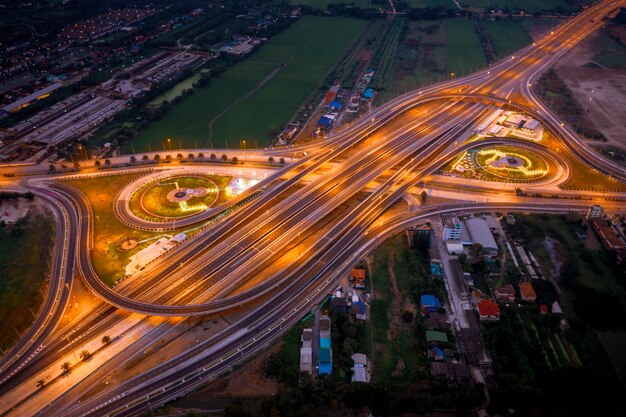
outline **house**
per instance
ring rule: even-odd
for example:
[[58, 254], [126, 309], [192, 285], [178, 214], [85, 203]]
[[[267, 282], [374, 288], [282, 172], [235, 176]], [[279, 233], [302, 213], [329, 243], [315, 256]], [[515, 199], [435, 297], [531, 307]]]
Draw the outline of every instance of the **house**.
[[367, 88], [363, 93], [362, 95], [365, 100], [369, 100], [373, 98], [374, 92], [373, 88]]
[[586, 217], [588, 220], [593, 219], [600, 218], [602, 217], [604, 213], [604, 209], [599, 205], [594, 205], [590, 207], [589, 207], [587, 211]]
[[445, 380], [450, 379], [454, 377], [454, 370], [450, 362], [441, 362], [435, 361], [431, 363], [431, 371], [433, 376], [438, 379]]
[[495, 290], [494, 294], [497, 301], [508, 303], [511, 303], [515, 301], [515, 290], [511, 284], [507, 284]]
[[302, 343], [300, 351], [300, 373], [306, 373], [311, 374], [313, 369], [312, 348], [312, 343], [313, 333], [311, 328], [304, 328], [301, 337], [301, 343]]
[[558, 301], [554, 301], [554, 302], [551, 306], [551, 312], [554, 314], [562, 314], [563, 312], [560, 305], [559, 305]]
[[521, 298], [523, 301], [530, 302], [535, 302], [537, 297], [537, 295], [531, 283], [532, 282], [524, 282], [519, 284], [520, 288]]
[[449, 241], [445, 241], [446, 248], [449, 254], [452, 255], [458, 255], [463, 253], [463, 247], [462, 243], [458, 240], [447, 240]]
[[500, 314], [500, 308], [495, 302], [491, 300], [483, 299], [476, 304], [479, 314], [481, 320], [499, 320]]
[[353, 268], [351, 274], [351, 280], [355, 283], [353, 284], [355, 288], [365, 288], [365, 270], [361, 268]]
[[435, 346], [431, 349], [428, 350], [428, 357], [433, 360], [438, 361], [444, 361], [446, 358], [444, 351], [440, 349], [441, 348]]
[[549, 310], [547, 306], [548, 305], [542, 304], [540, 306], [540, 310], [542, 315], [546, 315], [547, 314]]
[[353, 373], [352, 378], [352, 382], [359, 382], [366, 383], [370, 382], [369, 362], [365, 354], [355, 353], [351, 357], [354, 362], [354, 366], [352, 368]]
[[421, 305], [423, 310], [427, 312], [436, 312], [440, 307], [441, 309], [441, 304], [437, 298], [433, 295], [427, 294], [421, 296]]
[[318, 120], [317, 125], [320, 127], [327, 128], [325, 129], [329, 129], [331, 128], [334, 120], [326, 116], [323, 116]]
[[356, 320], [366, 320], [366, 308], [364, 303], [360, 300], [356, 302], [352, 302], [351, 306], [350, 307], [350, 313], [355, 316]]
[[334, 311], [348, 312], [348, 307], [346, 299], [342, 297], [332, 296], [331, 299], [331, 309]]
[[336, 100], [334, 100], [329, 104], [328, 109], [329, 111], [334, 112], [338, 112], [341, 108], [342, 106], [340, 102]]
[[330, 348], [320, 348], [318, 355], [318, 371], [319, 375], [330, 375], [332, 372], [332, 352]]
[[426, 339], [427, 343], [448, 343], [448, 337], [446, 333], [438, 331], [432, 331], [428, 330], [430, 331], [426, 331]]

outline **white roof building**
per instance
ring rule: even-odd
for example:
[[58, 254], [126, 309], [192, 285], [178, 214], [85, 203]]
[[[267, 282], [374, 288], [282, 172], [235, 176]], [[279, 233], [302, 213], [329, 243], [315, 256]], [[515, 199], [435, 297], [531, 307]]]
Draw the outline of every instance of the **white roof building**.
[[497, 254], [498, 250], [498, 246], [486, 221], [481, 218], [473, 217], [466, 220], [466, 225], [472, 240], [474, 244], [480, 244], [487, 253], [492, 254]]

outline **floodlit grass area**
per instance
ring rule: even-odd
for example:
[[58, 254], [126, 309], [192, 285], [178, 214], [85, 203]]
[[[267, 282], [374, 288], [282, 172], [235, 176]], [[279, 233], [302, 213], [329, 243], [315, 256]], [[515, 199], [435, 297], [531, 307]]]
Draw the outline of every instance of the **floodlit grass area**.
[[[137, 190], [132, 196], [129, 202], [130, 209], [140, 217], [152, 220], [165, 217], [171, 218], [187, 216], [217, 205], [227, 200], [228, 196], [225, 189], [229, 183], [232, 177], [218, 176], [194, 176], [192, 177], [172, 177], [147, 184]], [[192, 188], [202, 187], [208, 189], [209, 193], [204, 196], [192, 198], [186, 201], [185, 208], [180, 204], [167, 199], [168, 193], [176, 188]]]
[[370, 4], [370, 0], [305, 0], [289, 0], [289, 4], [296, 6], [302, 5], [322, 10], [326, 10], [329, 4], [338, 4], [343, 3], [348, 4], [352, 4], [356, 7], [361, 8], [377, 8], [382, 6], [379, 4]]
[[271, 39], [249, 58], [231, 68], [207, 85], [196, 89], [193, 94], [178, 103], [160, 120], [153, 123], [132, 140], [124, 144], [123, 151], [128, 152], [134, 147], [137, 152], [147, 151], [149, 143], [153, 150], [162, 148], [166, 138], [171, 137], [176, 144], [185, 147], [205, 146], [224, 147], [238, 147], [240, 140], [246, 138], [249, 147], [256, 142], [259, 147], [269, 145], [271, 138], [270, 131], [283, 127], [294, 112], [314, 89], [366, 26], [367, 22], [355, 19], [306, 16], [278, 35]]
[[485, 66], [486, 62], [480, 43], [479, 38], [475, 30], [474, 24], [472, 20], [462, 19], [446, 19], [446, 62], [448, 75], [454, 73], [459, 76], [475, 71]]
[[[128, 264], [130, 256], [135, 252], [121, 252], [117, 250], [117, 245], [123, 238], [132, 238], [141, 240], [153, 237], [158, 233], [143, 232], [126, 226], [119, 221], [112, 210], [112, 202], [118, 191], [131, 181], [139, 177], [134, 174], [127, 174], [85, 178], [74, 180], [68, 180], [67, 183], [79, 189], [86, 194], [93, 208], [94, 218], [94, 248], [91, 259], [95, 270], [103, 282], [111, 287], [118, 278], [124, 278], [124, 268]], [[151, 243], [146, 241], [135, 249], [139, 250]]]
[[161, 95], [157, 97], [148, 103], [150, 105], [157, 106], [161, 104], [166, 101], [171, 101], [182, 94], [184, 90], [191, 89], [193, 88], [193, 84], [199, 80], [200, 80], [201, 76], [200, 74], [196, 74], [183, 80], [175, 85], [169, 90]]
[[280, 70], [258, 90], [232, 108], [214, 123], [213, 142], [220, 144], [228, 141], [233, 145], [243, 138], [247, 139], [249, 144], [255, 143], [260, 147], [269, 145], [272, 138], [272, 133], [283, 127], [295, 111], [320, 83], [365, 27], [367, 23], [360, 20], [344, 18], [327, 18], [308, 16], [272, 39], [251, 58], [255, 61], [273, 63], [280, 66]]
[[498, 58], [502, 58], [523, 48], [532, 43], [532, 40], [528, 33], [521, 23], [516, 21], [486, 21], [485, 26], [488, 34], [491, 40]]
[[[32, 214], [24, 220], [20, 220], [14, 225], [0, 229], [0, 324], [0, 348], [6, 351], [17, 339], [16, 328], [20, 333], [32, 324], [33, 318], [30, 310], [37, 311], [42, 301], [40, 290], [45, 280], [48, 269], [47, 262], [49, 253], [54, 243], [54, 225], [51, 217], [41, 214]], [[19, 204], [27, 204], [21, 200]]]
[[573, 156], [568, 154], [566, 158], [571, 168], [572, 174], [568, 180], [562, 185], [560, 187], [564, 189], [583, 190], [606, 191], [626, 191], [626, 184], [598, 173], [580, 162], [580, 161]]

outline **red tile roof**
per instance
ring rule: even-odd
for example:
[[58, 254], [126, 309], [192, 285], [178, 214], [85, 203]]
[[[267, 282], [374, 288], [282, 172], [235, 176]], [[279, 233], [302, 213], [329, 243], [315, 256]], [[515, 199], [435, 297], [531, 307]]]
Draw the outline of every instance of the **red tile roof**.
[[489, 318], [493, 317], [496, 318], [500, 316], [500, 309], [496, 303], [490, 300], [480, 300], [477, 304], [478, 311], [481, 318]]

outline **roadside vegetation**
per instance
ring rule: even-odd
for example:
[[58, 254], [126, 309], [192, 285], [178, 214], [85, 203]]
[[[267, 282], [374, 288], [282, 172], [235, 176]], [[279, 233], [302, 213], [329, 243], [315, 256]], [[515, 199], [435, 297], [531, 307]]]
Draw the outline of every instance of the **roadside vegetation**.
[[[52, 217], [38, 208], [33, 208], [28, 216], [19, 220], [13, 225], [1, 225], [0, 230], [0, 324], [0, 348], [4, 351], [10, 347], [18, 339], [18, 335], [31, 325], [34, 317], [42, 302], [45, 291], [44, 285], [49, 271], [50, 252], [54, 244], [54, 223]], [[28, 203], [21, 199], [16, 202], [22, 206]]]
[[[623, 389], [601, 345], [596, 332], [626, 328], [626, 288], [613, 255], [592, 244], [594, 236], [582, 241], [574, 234], [577, 229], [586, 228], [589, 235], [594, 233], [578, 214], [560, 215], [516, 215], [516, 224], [505, 224], [507, 235], [531, 251], [539, 261], [543, 276], [552, 277], [558, 288], [547, 280], [532, 280], [538, 295], [537, 303], [551, 304], [557, 299], [563, 310], [563, 322], [558, 314], [541, 315], [536, 305], [512, 304], [503, 308], [500, 321], [485, 324], [485, 338], [492, 353], [497, 387], [492, 393], [491, 412], [501, 412], [513, 408], [522, 415], [538, 409], [547, 415], [613, 415], [614, 410], [619, 408], [618, 399], [623, 397]], [[595, 398], [592, 404], [588, 398]]]
[[446, 62], [448, 75], [452, 77], [458, 77], [478, 70], [485, 66], [486, 62], [477, 32], [476, 32], [473, 20], [465, 19], [448, 19], [445, 21], [446, 27]]

